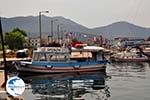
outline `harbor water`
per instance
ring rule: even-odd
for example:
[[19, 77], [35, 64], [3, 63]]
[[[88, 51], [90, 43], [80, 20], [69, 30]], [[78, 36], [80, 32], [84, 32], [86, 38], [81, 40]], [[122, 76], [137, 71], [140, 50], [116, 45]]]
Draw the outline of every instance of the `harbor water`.
[[107, 83], [110, 88], [111, 95], [110, 100], [150, 100], [150, 95], [149, 97], [150, 91], [150, 63], [115, 63], [107, 67], [108, 68], [107, 71], [108, 75], [111, 76], [111, 79], [108, 79]]
[[26, 88], [24, 92], [21, 96], [24, 100], [150, 100], [150, 70], [150, 63], [142, 63], [138, 62], [140, 63], [114, 63], [108, 64], [105, 72], [100, 72], [80, 73], [63, 74], [47, 75], [26, 76], [18, 75], [24, 80], [26, 84]]

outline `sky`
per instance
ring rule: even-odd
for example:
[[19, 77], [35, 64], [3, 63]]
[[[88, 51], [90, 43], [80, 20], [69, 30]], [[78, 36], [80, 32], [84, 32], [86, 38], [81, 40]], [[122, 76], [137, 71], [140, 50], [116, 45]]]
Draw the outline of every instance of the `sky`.
[[44, 15], [52, 17], [57, 16], [62, 16], [66, 18], [68, 18], [80, 24], [89, 28], [91, 28], [103, 26], [119, 21], [127, 21], [136, 25], [142, 26], [145, 27], [150, 28], [150, 4], [150, 0], [0, 0], [0, 16], [5, 17], [25, 16], [38, 16], [39, 11], [43, 11], [48, 10], [49, 12], [48, 14], [44, 14]]

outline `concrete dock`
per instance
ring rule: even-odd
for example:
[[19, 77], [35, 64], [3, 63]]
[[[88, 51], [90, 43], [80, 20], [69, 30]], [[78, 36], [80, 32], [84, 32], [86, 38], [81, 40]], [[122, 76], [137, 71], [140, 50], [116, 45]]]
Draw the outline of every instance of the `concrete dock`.
[[0, 70], [0, 91], [4, 90], [4, 87], [3, 89], [2, 85], [4, 82], [4, 71], [2, 70]]
[[4, 71], [2, 70], [0, 70], [0, 100], [24, 100], [21, 96], [17, 97], [15, 97], [15, 98], [11, 96], [6, 92], [5, 87], [2, 87], [2, 86], [4, 82]]
[[0, 70], [0, 100], [7, 100], [7, 95], [8, 97], [6, 90], [5, 92], [5, 87], [2, 87], [2, 86], [4, 82], [4, 71], [2, 70]]

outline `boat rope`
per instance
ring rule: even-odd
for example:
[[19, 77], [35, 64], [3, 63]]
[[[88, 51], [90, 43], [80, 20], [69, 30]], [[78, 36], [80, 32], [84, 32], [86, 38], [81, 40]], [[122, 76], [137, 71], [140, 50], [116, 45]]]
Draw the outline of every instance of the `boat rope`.
[[138, 47], [134, 47], [138, 49], [139, 49], [140, 53], [148, 57], [149, 58], [150, 58], [150, 54], [148, 54], [144, 52], [143, 52], [142, 48]]
[[6, 71], [9, 72], [10, 72], [14, 70], [15, 68], [15, 62], [12, 62], [11, 65], [12, 65], [9, 70]]

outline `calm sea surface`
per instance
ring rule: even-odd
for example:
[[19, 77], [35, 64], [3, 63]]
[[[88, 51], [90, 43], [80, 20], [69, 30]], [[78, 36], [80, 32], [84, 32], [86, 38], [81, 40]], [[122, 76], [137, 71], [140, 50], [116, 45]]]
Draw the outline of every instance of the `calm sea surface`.
[[19, 76], [25, 81], [26, 85], [26, 89], [22, 96], [25, 100], [83, 100], [82, 97], [85, 100], [150, 100], [150, 63], [111, 63], [113, 64], [108, 64], [107, 67], [106, 72], [83, 73], [62, 74], [52, 75], [48, 75], [27, 77]]
[[108, 78], [107, 84], [110, 88], [111, 98], [110, 96], [109, 100], [150, 100], [150, 63], [116, 63], [109, 65], [107, 68], [107, 74], [112, 77], [109, 80]]

